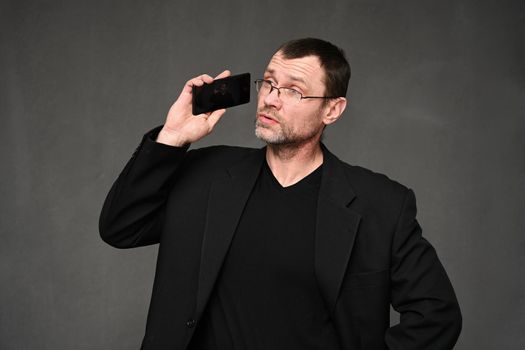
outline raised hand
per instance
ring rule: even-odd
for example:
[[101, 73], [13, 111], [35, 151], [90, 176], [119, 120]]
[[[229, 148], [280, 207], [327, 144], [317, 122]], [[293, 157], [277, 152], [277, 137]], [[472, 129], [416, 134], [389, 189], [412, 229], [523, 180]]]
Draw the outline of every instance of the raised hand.
[[165, 123], [157, 138], [157, 142], [174, 146], [180, 146], [197, 141], [210, 133], [215, 125], [225, 112], [225, 109], [218, 110], [208, 113], [196, 115], [192, 115], [192, 86], [199, 86], [212, 83], [214, 79], [220, 79], [231, 75], [230, 71], [226, 70], [214, 78], [206, 74], [201, 75], [187, 81], [181, 93], [169, 110]]

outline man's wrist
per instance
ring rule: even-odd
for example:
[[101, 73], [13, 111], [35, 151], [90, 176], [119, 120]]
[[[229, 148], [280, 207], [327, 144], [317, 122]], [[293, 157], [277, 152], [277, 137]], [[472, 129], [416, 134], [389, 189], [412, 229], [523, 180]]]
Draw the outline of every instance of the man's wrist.
[[169, 131], [164, 128], [159, 132], [159, 133], [156, 139], [156, 142], [176, 147], [183, 147], [187, 144], [189, 143], [178, 133], [177, 132]]

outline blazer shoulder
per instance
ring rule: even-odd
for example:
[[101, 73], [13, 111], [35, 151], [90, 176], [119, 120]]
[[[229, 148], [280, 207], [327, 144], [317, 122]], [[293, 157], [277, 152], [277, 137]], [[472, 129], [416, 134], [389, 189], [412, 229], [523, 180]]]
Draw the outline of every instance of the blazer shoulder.
[[240, 161], [249, 156], [260, 151], [260, 149], [237, 146], [221, 145], [214, 145], [201, 148], [191, 149], [188, 152], [187, 157], [193, 162], [218, 162], [222, 164], [235, 163], [236, 161]]
[[408, 187], [394, 179], [391, 178], [385, 174], [357, 165], [352, 165], [342, 161], [345, 173], [358, 198], [365, 199], [373, 203], [402, 203], [410, 190]]
[[221, 172], [225, 169], [229, 168], [234, 165], [254, 157], [261, 152], [261, 149], [233, 146], [219, 145], [200, 148], [190, 149], [188, 152], [181, 167], [185, 173], [189, 173], [193, 174], [198, 173], [207, 176], [211, 176], [213, 177], [216, 171]]
[[189, 152], [199, 156], [204, 157], [208, 155], [215, 155], [213, 156], [221, 155], [226, 157], [230, 156], [231, 157], [235, 157], [244, 156], [260, 150], [261, 149], [247, 147], [226, 145], [214, 145], [210, 146], [202, 147], [200, 148], [190, 149]]

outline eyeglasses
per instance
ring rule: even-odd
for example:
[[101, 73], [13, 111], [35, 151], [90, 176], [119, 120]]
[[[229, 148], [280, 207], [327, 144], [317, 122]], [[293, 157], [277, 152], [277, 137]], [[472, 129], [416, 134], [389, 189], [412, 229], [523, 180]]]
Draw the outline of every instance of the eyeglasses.
[[254, 80], [256, 87], [257, 92], [261, 94], [268, 95], [272, 93], [274, 89], [277, 90], [277, 95], [283, 103], [290, 104], [294, 104], [299, 103], [303, 99], [332, 99], [338, 97], [326, 96], [304, 96], [298, 91], [294, 89], [285, 87], [278, 87], [273, 85], [271, 81], [262, 79]]

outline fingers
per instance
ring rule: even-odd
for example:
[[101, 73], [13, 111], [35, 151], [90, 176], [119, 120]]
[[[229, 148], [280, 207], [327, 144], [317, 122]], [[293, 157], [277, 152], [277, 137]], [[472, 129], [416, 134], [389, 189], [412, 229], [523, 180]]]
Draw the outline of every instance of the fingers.
[[201, 86], [204, 84], [210, 84], [214, 79], [210, 76], [207, 74], [203, 74], [199, 76], [191, 79], [186, 82], [185, 89], [189, 89], [190, 92], [192, 87], [193, 86]]
[[179, 102], [184, 105], [191, 103], [192, 95], [192, 90], [193, 86], [201, 86], [205, 84], [211, 84], [215, 79], [219, 79], [227, 77], [231, 75], [231, 73], [229, 70], [225, 70], [214, 78], [207, 74], [203, 74], [199, 76], [193, 78], [187, 81], [182, 90], [181, 94], [178, 99]]
[[214, 78], [207, 74], [203, 74], [194, 78], [191, 79], [186, 82], [185, 88], [188, 88], [190, 91], [192, 86], [201, 86], [204, 84], [208, 84], [212, 83], [215, 79], [219, 79], [227, 77], [231, 75], [231, 73], [229, 70], [225, 70]]
[[231, 75], [231, 72], [228, 70], [226, 70], [224, 71], [215, 77], [215, 79], [219, 79], [227, 77]]

